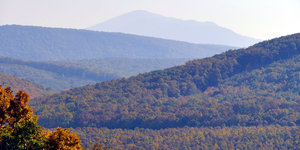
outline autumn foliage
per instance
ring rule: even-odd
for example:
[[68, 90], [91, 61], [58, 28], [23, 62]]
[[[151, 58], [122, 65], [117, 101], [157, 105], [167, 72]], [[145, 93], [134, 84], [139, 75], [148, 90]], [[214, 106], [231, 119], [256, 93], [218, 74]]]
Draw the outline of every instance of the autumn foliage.
[[[50, 128], [54, 128], [58, 126], [75, 128], [80, 127], [100, 127], [130, 129], [137, 127], [155, 129], [190, 126], [194, 127], [209, 126], [213, 127], [223, 125], [229, 126], [238, 124], [248, 126], [255, 125], [272, 124], [289, 125], [296, 124], [300, 126], [299, 105], [294, 104], [300, 102], [297, 97], [292, 99], [299, 89], [297, 82], [300, 82], [297, 73], [300, 60], [298, 56], [300, 53], [300, 34], [296, 34], [289, 36], [275, 39], [257, 44], [246, 49], [232, 50], [208, 58], [190, 61], [184, 65], [142, 74], [132, 77], [108, 81], [73, 89], [49, 96], [35, 99], [32, 105], [40, 117], [39, 123], [44, 126]], [[289, 115], [294, 117], [287, 118]]]
[[[104, 146], [115, 149], [182, 149], [299, 149], [300, 117], [300, 34], [290, 35], [257, 44], [246, 49], [233, 50], [208, 58], [188, 62], [184, 65], [162, 70], [155, 71], [128, 78], [113, 80], [73, 89], [49, 96], [34, 99], [30, 104], [40, 118], [38, 123], [48, 128], [70, 127], [70, 130], [79, 135], [85, 147], [95, 148]], [[17, 143], [25, 143], [22, 141], [18, 141], [14, 138], [19, 132], [34, 129], [20, 134], [25, 138], [29, 132], [37, 141], [24, 142], [33, 144], [45, 142], [39, 146], [68, 149], [70, 145], [76, 147], [80, 143], [78, 138], [67, 130], [59, 128], [50, 134], [39, 134], [41, 130], [36, 124], [37, 119], [31, 119], [26, 113], [32, 114], [32, 110], [26, 107], [28, 102], [22, 92], [18, 92], [16, 98], [11, 98], [12, 103], [8, 100], [3, 101], [3, 114], [9, 113], [8, 117], [2, 116], [3, 123], [2, 140], [11, 139]], [[10, 107], [19, 112], [18, 115], [9, 115], [14, 112]], [[23, 115], [23, 121], [12, 116]], [[25, 101], [18, 105], [18, 101]], [[93, 146], [95, 142], [101, 143]], [[50, 139], [56, 144], [51, 144]], [[30, 124], [31, 128], [27, 128]], [[18, 130], [22, 128], [26, 130]]]
[[299, 133], [300, 117], [300, 98], [299, 94], [300, 86], [300, 33], [289, 36], [283, 37], [259, 43], [246, 49], [232, 50], [208, 58], [190, 61], [184, 65], [137, 75], [133, 77], [108, 81], [73, 89], [49, 96], [35, 99], [31, 104], [35, 111], [40, 117], [39, 123], [49, 128], [54, 128], [58, 126], [67, 127], [72, 127], [81, 138], [85, 146], [92, 147], [93, 143], [99, 141], [105, 145], [117, 149], [130, 149], [135, 146], [139, 149], [200, 149], [199, 146], [204, 149], [253, 149], [264, 149], [268, 147], [275, 149], [282, 149], [286, 148], [298, 149], [299, 137], [295, 133]]
[[65, 150], [78, 149], [82, 149], [81, 144], [80, 146], [81, 141], [77, 135], [73, 133], [69, 133], [68, 129], [57, 128], [57, 131], [55, 131], [48, 133], [42, 130], [42, 127], [37, 125], [38, 116], [33, 115], [33, 111], [28, 105], [29, 99], [29, 95], [21, 91], [18, 91], [15, 97], [14, 97], [10, 88], [6, 88], [3, 90], [0, 85], [0, 148], [3, 149], [50, 149], [57, 150], [55, 149]]

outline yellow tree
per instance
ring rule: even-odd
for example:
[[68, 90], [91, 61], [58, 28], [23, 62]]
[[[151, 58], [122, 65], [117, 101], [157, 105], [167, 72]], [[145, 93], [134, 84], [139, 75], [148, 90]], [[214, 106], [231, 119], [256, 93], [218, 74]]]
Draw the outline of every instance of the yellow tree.
[[74, 149], [82, 149], [81, 144], [80, 146], [81, 141], [77, 135], [73, 133], [69, 133], [69, 129], [64, 129], [58, 128], [57, 130], [50, 133], [47, 133], [42, 130], [42, 127], [37, 125], [38, 117], [35, 115], [33, 115], [33, 110], [28, 106], [29, 100], [29, 96], [26, 92], [18, 91], [15, 97], [14, 97], [10, 88], [2, 89], [0, 84], [0, 149], [8, 149], [15, 150], [13, 149], [23, 150], [46, 149], [59, 149], [63, 150]]

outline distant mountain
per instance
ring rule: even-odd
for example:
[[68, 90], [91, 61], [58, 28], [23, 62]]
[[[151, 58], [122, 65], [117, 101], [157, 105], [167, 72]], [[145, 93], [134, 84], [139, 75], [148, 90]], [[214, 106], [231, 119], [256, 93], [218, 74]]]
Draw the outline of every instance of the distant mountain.
[[1, 56], [4, 56], [29, 60], [49, 61], [50, 60], [66, 60], [116, 57], [139, 58], [201, 58], [211, 56], [215, 54], [223, 52], [229, 49], [233, 49], [233, 47], [218, 45], [206, 45], [194, 44], [169, 40], [132, 35], [120, 33], [110, 33], [71, 29], [52, 28], [28, 26], [10, 25], [3, 26], [0, 26], [0, 52]]
[[49, 95], [54, 93], [54, 91], [41, 85], [34, 83], [30, 82], [30, 81], [18, 78], [18, 77], [7, 75], [0, 73], [0, 87], [1, 85], [4, 90], [4, 87], [10, 87], [15, 94], [18, 91], [16, 90], [21, 90], [21, 91], [29, 93], [31, 98], [39, 97], [45, 95]]
[[182, 20], [174, 18], [166, 17], [156, 14], [141, 10], [130, 12], [95, 25], [87, 28], [90, 30], [112, 32], [118, 32], [154, 37], [182, 41], [193, 43], [204, 44], [210, 44], [227, 45], [239, 47], [247, 47], [254, 44], [259, 42], [261, 40], [248, 37], [238, 34], [233, 31], [219, 26], [212, 22], [199, 22], [192, 20]]

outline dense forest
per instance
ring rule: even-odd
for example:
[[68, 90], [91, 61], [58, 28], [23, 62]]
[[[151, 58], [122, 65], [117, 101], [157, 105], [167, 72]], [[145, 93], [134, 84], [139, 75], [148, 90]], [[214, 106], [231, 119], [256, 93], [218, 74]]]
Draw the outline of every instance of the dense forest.
[[58, 60], [73, 60], [99, 58], [116, 57], [139, 58], [202, 58], [214, 55], [215, 54], [223, 52], [229, 49], [233, 49], [234, 47], [220, 45], [198, 44], [193, 44], [185, 42], [175, 41], [127, 34], [119, 33], [113, 33], [71, 29], [51, 28], [30, 26], [8, 25], [0, 26], [0, 52], [2, 56], [26, 59], [27, 60], [49, 61]]
[[94, 84], [98, 82], [107, 81], [113, 79], [118, 79], [131, 76], [136, 75], [143, 72], [149, 72], [153, 70], [162, 69], [183, 64], [190, 59], [145, 59], [123, 58], [102, 58], [82, 60], [56, 61], [32, 61], [26, 60], [0, 56], [0, 72], [4, 74], [13, 75], [23, 79], [46, 86], [58, 91], [67, 90], [71, 88], [83, 86], [89, 84]]
[[[278, 82], [273, 84], [278, 88], [264, 90], [270, 93], [277, 93], [274, 95], [260, 95], [258, 91], [263, 92], [264, 85], [257, 85], [260, 83], [271, 84], [267, 72], [278, 66], [272, 67], [274, 60], [282, 65], [289, 65], [290, 61], [297, 61], [298, 48], [300, 47], [299, 34], [295, 34], [287, 37], [284, 37], [260, 43], [246, 49], [231, 51], [212, 57], [188, 62], [184, 65], [158, 71], [154, 71], [125, 79], [120, 79], [72, 89], [71, 90], [38, 99], [32, 105], [40, 117], [40, 124], [50, 128], [58, 126], [69, 127], [83, 127], [83, 126], [133, 129], [137, 127], [156, 129], [173, 127], [194, 126], [219, 126], [223, 124], [227, 126], [242, 124], [249, 125], [272, 124], [277, 123], [286, 124], [283, 122], [298, 123], [298, 105], [293, 104], [298, 100], [290, 101], [292, 96], [296, 96], [297, 92], [291, 92], [292, 84], [290, 82], [296, 83], [294, 76], [298, 76], [296, 72], [294, 74], [289, 72], [297, 71], [297, 68], [287, 67], [292, 70], [274, 70], [273, 74], [285, 74], [285, 71], [292, 75], [290, 80], [283, 75]], [[290, 109], [296, 117], [291, 120], [281, 120], [288, 117], [286, 115], [272, 116], [269, 111], [274, 109], [277, 113]], [[239, 91], [247, 90], [247, 87], [240, 83], [236, 83], [239, 73], [251, 72], [244, 76], [242, 82], [246, 83], [252, 81], [250, 92], [243, 94]], [[251, 76], [257, 77], [258, 72], [262, 72], [261, 79], [251, 78]], [[246, 113], [245, 120], [241, 121], [238, 118]], [[261, 67], [270, 67], [263, 72]], [[250, 109], [239, 109], [243, 107]], [[281, 89], [282, 93], [278, 94]], [[277, 96], [281, 94], [281, 98]], [[286, 113], [290, 114], [290, 110]], [[268, 118], [272, 120], [264, 120]]]
[[242, 126], [224, 127], [204, 128], [194, 127], [172, 128], [157, 130], [138, 128], [133, 129], [135, 130], [122, 129], [92, 128], [94, 127], [69, 129], [80, 136], [84, 147], [91, 147], [94, 145], [93, 141], [99, 141], [103, 146], [106, 146], [116, 150], [130, 149], [135, 148], [139, 150], [147, 150], [151, 149], [164, 150], [228, 150], [237, 149], [250, 150], [257, 149], [255, 150], [276, 149], [300, 149], [299, 137], [300, 131], [299, 126], [289, 126], [272, 125], [268, 126], [254, 126], [248, 127]]
[[246, 49], [232, 50], [207, 58], [189, 61], [184, 65], [137, 75], [132, 77], [108, 81], [73, 89], [49, 96], [34, 99], [31, 105], [40, 117], [39, 124], [49, 128], [60, 126], [65, 127], [71, 127], [82, 139], [85, 146], [89, 147], [96, 141], [101, 141], [104, 145], [117, 149], [127, 149], [134, 146], [140, 149], [196, 149], [200, 148], [205, 149], [263, 149], [267, 148], [276, 149], [298, 149], [299, 141], [300, 109], [299, 77], [300, 55], [300, 33], [288, 36], [282, 37], [259, 43]]
[[[176, 66], [162, 70], [148, 72], [127, 78], [120, 78], [68, 90], [63, 92], [41, 97], [36, 97], [30, 101], [29, 105], [34, 110], [34, 114], [39, 116], [38, 124], [53, 132], [55, 127], [59, 133], [63, 130], [57, 126], [68, 128], [79, 136], [82, 141], [82, 146], [91, 149], [96, 142], [104, 147], [116, 149], [223, 149], [299, 149], [300, 117], [300, 34], [295, 34], [262, 42], [245, 49], [231, 50], [206, 58], [188, 61], [184, 65]], [[78, 73], [95, 71], [101, 65], [92, 65], [89, 70], [79, 70], [87, 68], [82, 67], [96, 62], [99, 64], [104, 63], [101, 59], [63, 62], [48, 62], [40, 63], [4, 57], [2, 64], [10, 65], [22, 65], [17, 63], [23, 63], [33, 68], [61, 68], [61, 72], [66, 76]], [[109, 63], [103, 66], [114, 66]], [[26, 105], [28, 102], [28, 96], [26, 96]], [[33, 120], [36, 127], [37, 120]]]

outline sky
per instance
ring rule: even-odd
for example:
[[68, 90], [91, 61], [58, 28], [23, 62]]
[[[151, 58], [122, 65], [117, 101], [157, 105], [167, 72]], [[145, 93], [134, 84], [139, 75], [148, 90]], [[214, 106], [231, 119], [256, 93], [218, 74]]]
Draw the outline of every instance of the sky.
[[186, 20], [195, 20], [201, 22], [210, 21], [222, 26], [242, 35], [264, 40], [300, 32], [300, 0], [0, 0], [0, 26], [13, 24], [22, 25], [28, 25], [48, 27], [70, 28], [83, 29], [105, 21], [120, 15], [136, 10], [143, 10], [162, 15], [166, 17], [171, 17]]

